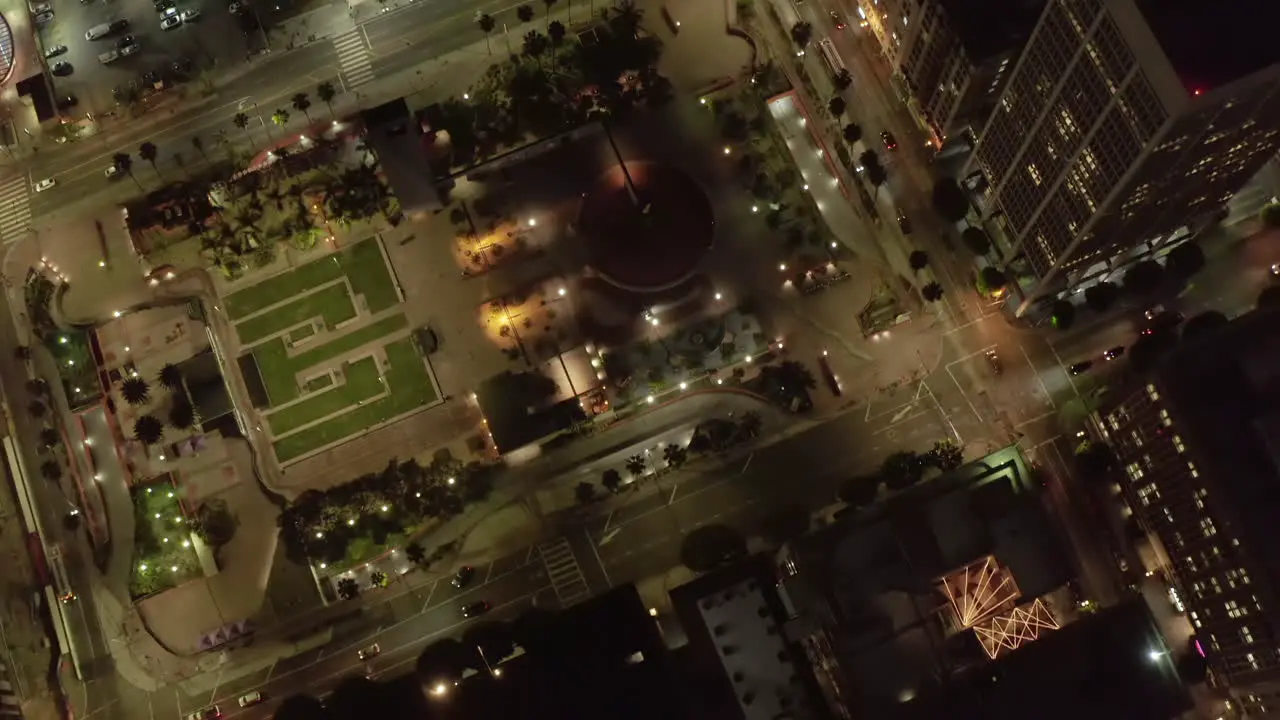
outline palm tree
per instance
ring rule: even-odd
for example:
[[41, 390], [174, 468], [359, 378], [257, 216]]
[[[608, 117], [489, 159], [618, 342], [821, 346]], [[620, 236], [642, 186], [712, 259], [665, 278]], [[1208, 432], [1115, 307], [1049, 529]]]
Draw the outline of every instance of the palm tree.
[[634, 36], [642, 20], [643, 13], [637, 8], [634, 0], [619, 0], [615, 6], [615, 15], [614, 22], [630, 36]]
[[533, 8], [526, 4], [523, 4], [519, 6], [518, 5], [516, 14], [519, 20], [526, 23], [532, 20], [534, 13]]
[[486, 13], [477, 13], [476, 18], [477, 24], [485, 36], [486, 44], [489, 54], [493, 54], [490, 43], [490, 33], [495, 28], [496, 23], [493, 17]]
[[929, 260], [928, 255], [925, 251], [919, 250], [913, 250], [909, 256], [909, 264], [912, 269], [917, 272], [924, 269], [928, 264]]
[[843, 91], [849, 88], [853, 82], [852, 76], [847, 69], [842, 69], [833, 77], [833, 86], [839, 91]]
[[862, 130], [858, 124], [852, 122], [845, 125], [842, 132], [843, 137], [846, 143], [852, 145], [858, 142], [862, 136]]
[[328, 108], [332, 119], [333, 113], [332, 101], [335, 99], [337, 92], [332, 82], [325, 81], [319, 84], [316, 89], [317, 96], [321, 101], [325, 103]]
[[168, 418], [170, 426], [180, 430], [184, 430], [193, 427], [196, 421], [196, 414], [194, 408], [190, 403], [183, 400], [174, 404], [170, 410]]
[[248, 129], [250, 121], [250, 119], [248, 115], [242, 112], [237, 112], [233, 118], [233, 123], [237, 128], [242, 130], [251, 141], [251, 145], [256, 151], [256, 144], [252, 141], [252, 136]]
[[164, 431], [164, 427], [160, 420], [151, 415], [142, 415], [135, 421], [134, 430], [134, 438], [146, 445], [151, 445], [159, 442], [163, 437]]
[[639, 477], [645, 472], [647, 464], [643, 455], [636, 454], [626, 458], [625, 467], [634, 477]]
[[191, 136], [191, 145], [199, 152], [206, 162], [209, 160], [205, 151], [204, 144], [202, 138], [198, 136]]
[[59, 463], [54, 460], [45, 460], [40, 467], [40, 473], [45, 479], [56, 482], [62, 478], [62, 469]]
[[41, 378], [32, 378], [25, 383], [28, 393], [38, 399], [43, 399], [48, 392], [48, 384]]
[[622, 478], [619, 472], [615, 469], [610, 468], [602, 472], [601, 484], [612, 493], [616, 493], [622, 484]]
[[586, 505], [591, 503], [596, 498], [595, 486], [588, 482], [582, 481], [575, 488], [575, 495], [577, 502], [581, 505]]
[[828, 109], [832, 116], [838, 119], [840, 117], [844, 114], [847, 108], [846, 101], [840, 96], [838, 95], [831, 98], [828, 103]]
[[127, 174], [133, 180], [140, 190], [143, 188], [132, 172], [132, 159], [130, 155], [126, 153], [115, 153], [112, 158], [113, 166], [120, 172]]
[[567, 33], [567, 30], [564, 24], [557, 20], [549, 23], [547, 30], [547, 34], [552, 47], [559, 47], [562, 45]]
[[284, 126], [289, 122], [290, 114], [286, 109], [280, 108], [273, 113], [271, 117], [272, 123], [280, 127]]
[[156, 162], [158, 155], [158, 151], [156, 145], [149, 141], [145, 141], [139, 147], [139, 157], [148, 162], [152, 165], [155, 172], [160, 176]]
[[423, 566], [426, 558], [426, 553], [423, 547], [418, 542], [411, 542], [404, 549], [406, 557], [413, 563], [418, 566]]
[[45, 427], [40, 432], [40, 437], [41, 445], [46, 448], [52, 448], [58, 445], [61, 439], [57, 430], [52, 427]]
[[673, 468], [679, 468], [687, 459], [687, 450], [679, 445], [673, 443], [665, 446], [663, 452], [663, 458], [667, 465]]
[[922, 295], [925, 300], [929, 302], [936, 302], [942, 299], [944, 292], [943, 287], [936, 281], [931, 281], [922, 288]]
[[523, 54], [534, 59], [539, 68], [541, 68], [541, 57], [547, 49], [548, 43], [546, 36], [543, 35], [535, 30], [531, 30], [523, 37]]
[[291, 102], [293, 108], [303, 113], [309, 125], [311, 123], [308, 110], [311, 106], [311, 102], [307, 93], [301, 92], [292, 95]]
[[185, 165], [185, 161], [181, 153], [175, 152], [173, 155], [173, 159], [175, 163], [184, 173], [190, 180], [190, 173], [186, 170]]
[[543, 0], [546, 10], [546, 17], [548, 21], [548, 25], [550, 22], [550, 13], [553, 6], [557, 4], [558, 0]]
[[145, 380], [139, 377], [130, 377], [121, 383], [121, 393], [126, 402], [133, 406], [137, 406], [146, 402], [149, 398], [149, 385]]
[[790, 33], [794, 43], [802, 48], [807, 46], [812, 38], [813, 30], [811, 25], [807, 22], [799, 21], [792, 26]]
[[160, 385], [173, 392], [182, 386], [183, 378], [183, 374], [181, 368], [171, 363], [166, 363], [159, 372], [158, 377]]

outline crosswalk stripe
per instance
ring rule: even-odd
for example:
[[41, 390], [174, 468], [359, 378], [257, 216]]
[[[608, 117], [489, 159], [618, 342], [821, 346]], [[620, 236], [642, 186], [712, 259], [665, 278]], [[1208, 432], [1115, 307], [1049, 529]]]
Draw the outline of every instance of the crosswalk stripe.
[[563, 606], [567, 606], [590, 595], [590, 589], [567, 539], [559, 539], [538, 545], [538, 549], [554, 591]]
[[372, 81], [375, 76], [364, 39], [359, 30], [354, 30], [332, 38], [342, 72], [347, 80], [346, 85], [350, 88]]
[[22, 234], [29, 229], [32, 215], [30, 204], [30, 188], [26, 176], [16, 176], [0, 184], [0, 237], [6, 245], [21, 238]]

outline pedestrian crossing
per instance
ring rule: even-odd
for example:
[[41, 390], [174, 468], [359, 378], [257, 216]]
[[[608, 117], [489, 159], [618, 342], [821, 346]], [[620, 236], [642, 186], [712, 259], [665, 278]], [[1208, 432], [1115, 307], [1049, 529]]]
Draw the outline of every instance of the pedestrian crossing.
[[16, 242], [30, 229], [32, 216], [30, 200], [30, 184], [26, 175], [16, 175], [0, 182], [0, 240], [5, 244]]
[[538, 550], [557, 597], [563, 607], [567, 607], [590, 596], [590, 589], [567, 539], [561, 538], [539, 544]]
[[357, 29], [333, 37], [333, 41], [347, 90], [363, 85], [375, 79], [375, 75], [369, 55], [368, 48], [361, 29]]

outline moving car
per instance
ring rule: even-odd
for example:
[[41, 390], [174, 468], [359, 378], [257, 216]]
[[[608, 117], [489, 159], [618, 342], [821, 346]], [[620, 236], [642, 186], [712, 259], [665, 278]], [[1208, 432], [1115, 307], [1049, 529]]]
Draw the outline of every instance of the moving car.
[[358, 657], [360, 661], [364, 661], [378, 657], [381, 653], [381, 649], [379, 644], [375, 643], [358, 651]]
[[189, 8], [181, 12], [180, 17], [185, 23], [196, 19], [200, 17], [200, 10], [196, 8]]
[[52, 58], [66, 53], [68, 50], [67, 46], [63, 45], [57, 45], [46, 49], [44, 56], [46, 58]]
[[214, 705], [189, 713], [185, 716], [185, 720], [216, 720], [222, 717], [222, 713], [219, 707]]
[[253, 691], [243, 695], [238, 698], [238, 705], [242, 708], [247, 708], [261, 703], [265, 698], [261, 692], [257, 691]]
[[1174, 329], [1181, 323], [1184, 318], [1182, 314], [1175, 311], [1162, 310], [1153, 316], [1148, 316], [1149, 324], [1141, 330], [1142, 335], [1151, 335], [1161, 332], [1166, 332]]
[[1125, 346], [1116, 346], [1106, 351], [1103, 355], [1104, 359], [1108, 360], [1112, 360], [1121, 356], [1125, 353]]
[[899, 211], [897, 214], [897, 221], [901, 232], [905, 235], [911, 234], [912, 230], [912, 226], [909, 219], [906, 215]]
[[74, 69], [70, 63], [63, 61], [61, 61], [54, 64], [51, 68], [51, 72], [56, 76], [64, 77], [72, 74]]
[[823, 379], [833, 396], [838, 397], [842, 396], [842, 387], [837, 376], [834, 373], [828, 361], [828, 353], [824, 350], [818, 359], [818, 363]]
[[1071, 375], [1078, 375], [1089, 370], [1093, 366], [1093, 361], [1089, 360], [1085, 360], [1073, 364], [1069, 366], [1068, 370]]
[[182, 21], [180, 17], [175, 15], [163, 18], [160, 24], [160, 28], [163, 30], [171, 30], [181, 25]]
[[452, 586], [456, 588], [461, 588], [469, 584], [475, 573], [473, 566], [461, 566], [451, 581]]
[[478, 616], [488, 612], [491, 608], [490, 602], [484, 601], [478, 601], [472, 603], [466, 604], [462, 606], [461, 610], [463, 618], [469, 618]]
[[118, 178], [123, 174], [117, 165], [113, 164], [105, 168], [104, 175], [108, 179], [113, 180]]
[[1270, 267], [1270, 272], [1272, 276], [1280, 276], [1280, 263], [1273, 263]]
[[896, 150], [897, 146], [897, 142], [892, 133], [886, 130], [881, 132], [880, 136], [884, 145], [887, 150], [892, 151]]
[[848, 26], [836, 11], [831, 11], [829, 14], [834, 25], [837, 30], [842, 30]]

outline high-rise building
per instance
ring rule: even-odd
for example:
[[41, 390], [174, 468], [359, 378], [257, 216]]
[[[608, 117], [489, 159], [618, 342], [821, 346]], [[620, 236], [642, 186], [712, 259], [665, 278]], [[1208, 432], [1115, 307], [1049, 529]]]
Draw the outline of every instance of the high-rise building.
[[984, 122], [999, 95], [1017, 52], [1025, 43], [1047, 0], [990, 0], [979, 5], [963, 0], [859, 0], [858, 13], [880, 45], [881, 51], [910, 95], [912, 108], [927, 125], [937, 147], [972, 124]]
[[1119, 460], [1122, 488], [1135, 517], [1149, 534], [1188, 613], [1198, 645], [1210, 665], [1210, 684], [1228, 692], [1247, 718], [1280, 716], [1280, 601], [1274, 585], [1280, 578], [1280, 375], [1280, 312], [1257, 310], [1213, 332], [1187, 341], [1161, 364], [1150, 382], [1140, 385], [1100, 413], [1100, 428]]
[[[967, 172], [984, 220], [998, 228], [995, 239], [1020, 278], [1018, 315], [1026, 311], [1034, 300], [1084, 286], [1168, 246], [1182, 227], [1210, 217], [1280, 149], [1280, 60], [1272, 31], [1280, 22], [1280, 3], [1251, 0], [1225, 0], [1208, 6], [1188, 0], [1052, 0], [1043, 12], [980, 138]], [[981, 182], [970, 175], [980, 169]]]

